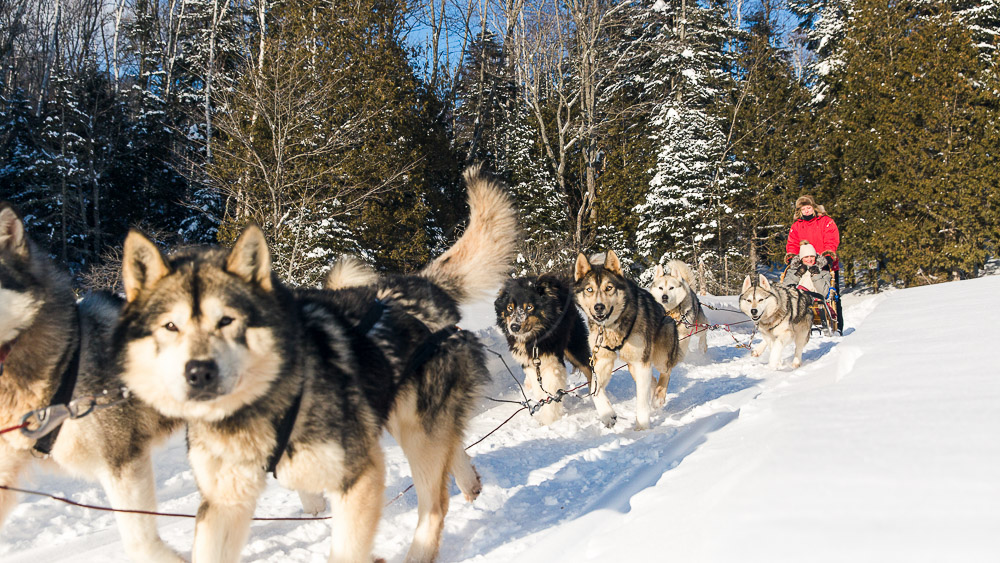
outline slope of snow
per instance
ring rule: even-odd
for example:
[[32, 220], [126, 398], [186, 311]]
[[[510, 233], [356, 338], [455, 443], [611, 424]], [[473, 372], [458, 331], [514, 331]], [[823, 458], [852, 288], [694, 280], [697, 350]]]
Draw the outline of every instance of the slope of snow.
[[[787, 369], [792, 347], [785, 351], [786, 369], [774, 372], [735, 343], [751, 336], [748, 323], [710, 334], [707, 358], [694, 353], [673, 372], [667, 406], [655, 414], [651, 431], [633, 431], [635, 390], [625, 370], [620, 370], [609, 387], [620, 420], [614, 429], [602, 428], [589, 398], [580, 395], [566, 398], [568, 416], [549, 427], [540, 427], [514, 404], [480, 401], [468, 435], [470, 444], [513, 416], [509, 423], [469, 450], [484, 478], [484, 492], [474, 504], [466, 503], [453, 485], [440, 561], [609, 561], [632, 557], [685, 561], [895, 561], [990, 560], [1000, 554], [1000, 381], [990, 360], [1000, 314], [988, 305], [1000, 291], [1000, 277], [990, 277], [845, 300], [846, 337], [811, 339], [800, 370]], [[112, 516], [37, 497], [25, 497], [0, 533], [0, 556], [5, 561], [126, 561]], [[246, 561], [325, 561], [329, 531], [323, 522], [256, 522], [243, 556]], [[387, 437], [387, 504], [376, 542], [377, 554], [401, 562], [416, 524], [416, 499], [412, 490], [395, 499], [410, 484], [408, 467], [397, 446]], [[184, 457], [183, 436], [175, 436], [156, 457], [158, 496], [163, 511], [194, 513], [199, 498]], [[521, 371], [511, 360], [492, 322], [492, 305], [485, 302], [467, 310], [463, 328], [476, 331], [511, 366], [513, 377], [498, 357], [490, 357], [494, 381], [486, 393], [494, 399], [518, 400]], [[84, 502], [106, 504], [103, 492], [96, 486], [39, 470], [26, 485]], [[301, 516], [297, 496], [272, 483], [258, 505], [257, 516]], [[178, 550], [190, 554], [193, 521], [161, 517], [161, 535]], [[721, 311], [710, 314], [712, 322], [740, 322], [742, 315]], [[735, 298], [707, 298], [717, 308], [735, 308]]]

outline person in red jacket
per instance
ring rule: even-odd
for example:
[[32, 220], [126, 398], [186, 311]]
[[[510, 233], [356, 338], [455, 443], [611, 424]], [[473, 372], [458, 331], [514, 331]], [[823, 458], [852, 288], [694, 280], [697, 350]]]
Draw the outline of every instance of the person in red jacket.
[[794, 220], [787, 239], [785, 261], [786, 265], [794, 257], [798, 255], [801, 241], [809, 241], [818, 253], [829, 258], [830, 267], [834, 274], [834, 287], [837, 291], [836, 306], [838, 330], [842, 335], [843, 327], [843, 318], [842, 309], [839, 297], [840, 289], [839, 263], [837, 251], [840, 241], [840, 233], [833, 219], [827, 215], [823, 206], [816, 204], [814, 198], [810, 195], [803, 195], [796, 200]]
[[786, 247], [785, 263], [789, 262], [793, 257], [798, 255], [801, 241], [805, 240], [809, 241], [820, 255], [829, 257], [832, 262], [832, 271], [838, 271], [837, 249], [840, 241], [839, 231], [833, 219], [826, 214], [824, 208], [816, 204], [812, 196], [808, 195], [803, 195], [796, 200], [794, 221], [790, 230]]

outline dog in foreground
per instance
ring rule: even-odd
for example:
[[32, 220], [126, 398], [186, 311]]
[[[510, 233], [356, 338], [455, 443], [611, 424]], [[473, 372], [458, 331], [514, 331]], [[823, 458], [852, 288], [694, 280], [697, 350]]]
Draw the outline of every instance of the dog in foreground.
[[198, 562], [236, 562], [247, 539], [255, 504], [265, 485], [265, 470], [272, 469], [282, 486], [313, 494], [325, 494], [331, 506], [331, 561], [371, 561], [374, 536], [384, 502], [385, 468], [379, 441], [383, 428], [391, 430], [409, 460], [418, 497], [418, 523], [407, 561], [432, 561], [437, 553], [449, 497], [447, 487], [450, 471], [468, 499], [478, 495], [480, 481], [461, 444], [478, 388], [488, 378], [482, 346], [473, 335], [456, 329], [459, 303], [499, 286], [512, 258], [517, 222], [508, 196], [472, 169], [466, 173], [471, 211], [470, 225], [454, 246], [415, 276], [397, 276], [336, 290], [289, 290], [271, 272], [270, 255], [261, 230], [251, 226], [242, 233], [232, 250], [198, 248], [164, 256], [154, 244], [137, 232], [130, 233], [124, 248], [123, 276], [127, 301], [114, 339], [120, 371], [132, 391], [167, 415], [188, 423], [189, 458], [202, 498], [196, 519], [193, 557]]
[[769, 367], [776, 370], [780, 367], [782, 350], [789, 342], [794, 341], [795, 349], [791, 368], [798, 368], [801, 364], [802, 352], [809, 340], [813, 317], [810, 307], [813, 298], [806, 292], [795, 287], [786, 287], [772, 284], [761, 274], [756, 277], [748, 274], [743, 283], [739, 302], [741, 311], [752, 319], [763, 338], [763, 342], [752, 349], [751, 355], [758, 358], [770, 347]]
[[[595, 350], [593, 398], [601, 420], [608, 427], [613, 426], [617, 418], [605, 391], [611, 376], [615, 359], [619, 357], [626, 363], [636, 384], [636, 413], [638, 429], [648, 429], [650, 425], [651, 405], [660, 408], [665, 404], [671, 370], [682, 358], [675, 321], [665, 314], [660, 302], [649, 292], [624, 276], [619, 259], [613, 250], [608, 252], [603, 265], [592, 264], [582, 252], [576, 260], [574, 291], [577, 302], [588, 316], [591, 348]], [[653, 367], [659, 371], [659, 377], [653, 388]]]
[[[19, 424], [25, 413], [48, 406], [62, 388], [66, 397], [83, 401], [92, 396], [117, 397], [121, 383], [103, 364], [122, 302], [109, 294], [91, 294], [77, 305], [69, 279], [25, 236], [23, 221], [8, 204], [0, 204], [0, 389], [0, 427], [7, 428]], [[181, 425], [132, 398], [108, 408], [96, 410], [78, 419], [67, 419], [56, 432], [37, 440], [15, 431], [0, 436], [0, 485], [17, 486], [19, 476], [34, 458], [50, 451], [50, 460], [72, 475], [101, 482], [113, 508], [156, 511], [151, 448]], [[165, 545], [158, 535], [154, 516], [117, 512], [116, 517], [126, 552], [135, 561], [177, 562], [183, 560]], [[16, 493], [0, 489], [0, 523], [16, 505]]]
[[707, 331], [708, 319], [693, 288], [695, 282], [693, 273], [686, 264], [678, 260], [671, 260], [665, 268], [658, 264], [655, 269], [653, 281], [649, 291], [662, 305], [665, 312], [677, 323], [682, 353], [686, 354], [692, 343], [684, 341], [697, 335], [699, 349], [703, 354], [707, 352]]
[[[497, 323], [506, 338], [512, 355], [521, 365], [525, 374], [525, 384], [533, 400], [541, 400], [567, 389], [566, 359], [585, 375], [589, 384], [592, 378], [587, 328], [575, 305], [574, 297], [567, 282], [553, 273], [539, 276], [511, 279], [506, 281], [494, 303]], [[542, 424], [552, 424], [565, 413], [561, 402], [550, 402], [538, 410], [537, 417]]]

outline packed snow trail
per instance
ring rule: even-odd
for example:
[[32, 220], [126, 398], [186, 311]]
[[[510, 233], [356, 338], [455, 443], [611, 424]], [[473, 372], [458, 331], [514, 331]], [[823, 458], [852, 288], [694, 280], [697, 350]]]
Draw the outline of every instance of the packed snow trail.
[[[653, 560], [706, 561], [983, 560], [1000, 552], [1000, 541], [992, 533], [1000, 524], [1000, 479], [994, 476], [1000, 461], [1000, 382], [989, 360], [1000, 314], [981, 306], [1000, 292], [1000, 276], [845, 300], [846, 337], [812, 337], [799, 370], [788, 369], [792, 346], [784, 350], [785, 369], [773, 372], [723, 331], [710, 332], [707, 358], [695, 352], [673, 371], [666, 408], [654, 413], [652, 430], [634, 431], [635, 384], [622, 368], [608, 387], [619, 416], [616, 428], [604, 429], [583, 390], [565, 399], [568, 416], [548, 427], [541, 427], [524, 411], [470, 451], [483, 477], [484, 491], [473, 505], [464, 501], [455, 486], [442, 543], [440, 561], [616, 561], [631, 557]], [[126, 561], [112, 516], [28, 496], [13, 513], [0, 536], [0, 556], [5, 561]], [[245, 561], [326, 561], [330, 529], [324, 522], [257, 522], [244, 552]], [[185, 457], [183, 436], [176, 436], [155, 456], [159, 502], [163, 511], [194, 513], [199, 500]], [[410, 491], [386, 507], [376, 541], [376, 554], [401, 562], [416, 526], [416, 496]], [[476, 331], [490, 348], [503, 353], [518, 379], [524, 377], [492, 324], [492, 305], [486, 301], [467, 312], [462, 328]], [[107, 504], [100, 487], [45, 472], [27, 485], [95, 504]], [[482, 400], [466, 441], [470, 444], [510, 417], [519, 406]], [[258, 505], [256, 516], [300, 516], [298, 496], [271, 483]], [[387, 436], [387, 503], [410, 484], [409, 469], [398, 447]], [[160, 518], [162, 536], [169, 544], [190, 555], [194, 521]], [[491, 397], [518, 401], [521, 395], [500, 360], [491, 356]], [[744, 321], [738, 313], [708, 311], [712, 323]], [[713, 306], [735, 309], [735, 298], [708, 298]], [[750, 337], [750, 323], [733, 327], [742, 343]], [[577, 373], [570, 385], [584, 381]]]

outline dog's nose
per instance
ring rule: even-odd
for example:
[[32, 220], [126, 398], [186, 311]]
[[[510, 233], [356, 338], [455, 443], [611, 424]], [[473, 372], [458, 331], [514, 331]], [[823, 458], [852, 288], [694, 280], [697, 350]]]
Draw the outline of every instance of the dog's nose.
[[185, 373], [186, 381], [191, 387], [200, 389], [213, 385], [218, 377], [218, 366], [213, 360], [192, 360], [187, 362], [185, 369]]
[[603, 314], [605, 310], [605, 305], [601, 303], [597, 303], [593, 305], [593, 309], [595, 313], [599, 314]]
[[510, 330], [515, 333], [520, 331], [521, 328], [521, 324], [517, 323], [512, 323], [510, 326]]
[[751, 312], [750, 310], [752, 316], [756, 316], [758, 312], [758, 310], [754, 308], [755, 309], [751, 309]]

